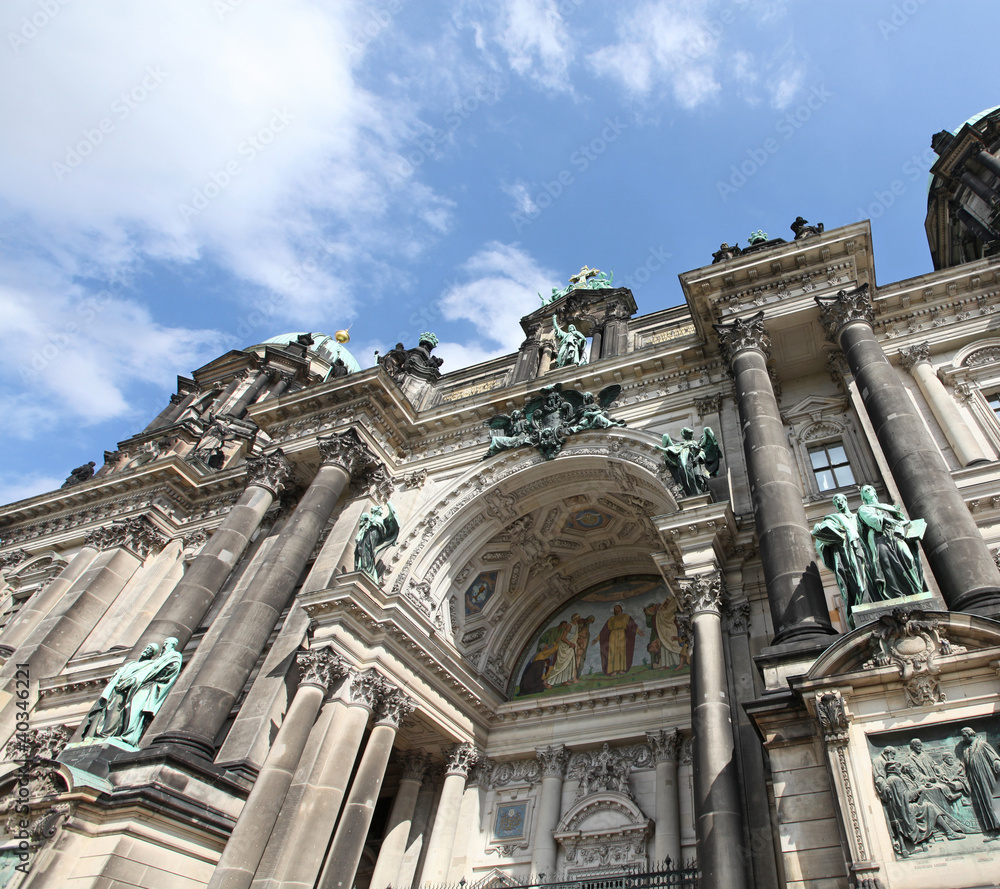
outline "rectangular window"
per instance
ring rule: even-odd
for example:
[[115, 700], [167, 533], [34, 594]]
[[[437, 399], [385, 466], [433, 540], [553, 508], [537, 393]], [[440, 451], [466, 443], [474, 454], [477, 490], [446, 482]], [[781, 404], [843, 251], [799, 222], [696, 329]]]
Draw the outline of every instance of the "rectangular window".
[[987, 400], [990, 407], [997, 419], [1000, 420], [1000, 391], [987, 396]]
[[846, 452], [842, 444], [838, 443], [829, 444], [810, 447], [808, 451], [812, 467], [818, 488], [822, 492], [845, 487], [855, 484], [855, 480], [848, 461]]

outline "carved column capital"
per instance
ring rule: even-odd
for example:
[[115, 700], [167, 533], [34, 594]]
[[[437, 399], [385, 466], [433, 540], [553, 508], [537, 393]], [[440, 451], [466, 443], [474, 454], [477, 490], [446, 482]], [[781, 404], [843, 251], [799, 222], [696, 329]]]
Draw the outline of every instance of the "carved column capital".
[[246, 484], [262, 487], [271, 492], [272, 495], [277, 496], [290, 473], [291, 467], [280, 448], [270, 453], [248, 456], [246, 460], [247, 473]]
[[446, 774], [455, 774], [467, 777], [470, 771], [476, 764], [482, 755], [472, 744], [466, 743], [455, 745], [449, 750], [446, 768]]
[[725, 601], [725, 583], [720, 572], [716, 571], [706, 574], [700, 574], [690, 578], [678, 578], [682, 608], [693, 617], [700, 613], [707, 612], [721, 616], [722, 611]]
[[400, 761], [401, 772], [400, 777], [401, 780], [413, 780], [422, 783], [428, 771], [431, 764], [430, 756], [425, 751], [411, 751], [403, 756]]
[[874, 328], [874, 308], [868, 283], [865, 283], [853, 291], [840, 290], [835, 296], [814, 296], [815, 301], [820, 308], [820, 320], [825, 329], [830, 340], [836, 343], [841, 329], [848, 324], [854, 322], [863, 322]]
[[378, 462], [368, 447], [359, 437], [356, 431], [352, 428], [342, 433], [338, 433], [317, 439], [317, 443], [321, 456], [321, 465], [338, 465], [351, 476], [360, 469], [370, 464], [374, 464]]
[[130, 518], [95, 530], [87, 535], [85, 543], [102, 551], [112, 548], [121, 547], [131, 552], [141, 560], [145, 560], [149, 555], [160, 551], [166, 544], [167, 540], [153, 524], [144, 516]]
[[546, 747], [536, 748], [536, 756], [541, 765], [542, 776], [563, 778], [570, 754], [564, 745], [558, 744]]
[[699, 415], [699, 419], [704, 419], [705, 416], [720, 413], [722, 397], [720, 393], [715, 394], [701, 398], [695, 398], [694, 403]]
[[843, 696], [839, 690], [817, 693], [815, 700], [816, 713], [825, 741], [829, 745], [843, 745], [848, 743], [848, 732], [852, 718], [848, 712]]
[[314, 685], [320, 688], [327, 694], [331, 692], [333, 685], [347, 674], [347, 668], [342, 659], [332, 651], [330, 647], [325, 646], [307, 651], [299, 652], [296, 657], [299, 674], [299, 685]]
[[912, 346], [900, 349], [900, 355], [901, 363], [905, 370], [910, 371], [921, 361], [929, 361], [930, 350], [929, 341]]
[[683, 734], [678, 728], [671, 732], [661, 730], [645, 733], [655, 762], [671, 761], [675, 764], [679, 762], [684, 739]]
[[737, 602], [729, 602], [726, 608], [726, 612], [728, 627], [730, 634], [741, 634], [749, 632], [750, 616], [751, 609], [749, 600], [745, 599]]
[[417, 704], [407, 695], [397, 688], [388, 685], [375, 706], [375, 723], [390, 725], [398, 729], [403, 720], [412, 713]]
[[733, 359], [740, 353], [746, 350], [753, 349], [763, 353], [766, 357], [770, 355], [771, 344], [763, 323], [765, 312], [761, 311], [747, 319], [737, 319], [729, 324], [716, 324], [712, 325], [719, 337], [722, 356], [727, 365], [731, 366]]
[[363, 671], [351, 672], [349, 692], [351, 702], [361, 705], [374, 712], [381, 698], [391, 686], [380, 673], [374, 669], [370, 668]]

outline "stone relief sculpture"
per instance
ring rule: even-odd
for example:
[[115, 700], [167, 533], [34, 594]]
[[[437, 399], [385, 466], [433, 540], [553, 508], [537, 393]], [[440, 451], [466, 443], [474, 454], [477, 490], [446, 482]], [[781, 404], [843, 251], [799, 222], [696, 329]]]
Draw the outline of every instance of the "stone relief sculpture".
[[136, 749], [143, 733], [159, 710], [181, 671], [182, 655], [176, 650], [178, 639], [171, 637], [165, 640], [162, 651], [155, 642], [147, 645], [137, 660], [125, 663], [116, 672], [87, 715], [82, 736], [86, 740], [115, 739]]
[[918, 542], [924, 534], [926, 523], [923, 519], [908, 520], [900, 508], [894, 505], [879, 503], [874, 487], [867, 485], [860, 488], [862, 504], [856, 513], [859, 529], [873, 565], [878, 598], [883, 600], [908, 595], [914, 595], [925, 591]]
[[681, 439], [675, 442], [667, 432], [663, 436], [661, 446], [656, 446], [664, 455], [665, 461], [674, 479], [683, 490], [686, 496], [694, 496], [709, 492], [708, 480], [718, 474], [721, 452], [713, 430], [706, 426], [700, 439], [695, 440], [693, 430], [689, 427], [684, 427], [681, 431]]
[[552, 459], [559, 454], [568, 436], [579, 432], [625, 425], [623, 421], [609, 418], [608, 410], [622, 389], [617, 385], [608, 386], [595, 396], [591, 393], [574, 390], [563, 390], [561, 383], [542, 388], [538, 394], [526, 404], [524, 410], [513, 410], [510, 415], [500, 414], [483, 423], [490, 428], [491, 443], [483, 460], [503, 451], [527, 445], [535, 446], [546, 459]]
[[571, 365], [580, 366], [587, 363], [585, 352], [586, 348], [586, 336], [576, 328], [574, 324], [569, 324], [565, 332], [559, 326], [557, 316], [553, 315], [554, 332], [557, 344], [557, 353], [555, 363], [556, 367], [562, 367]]
[[391, 502], [387, 502], [384, 506], [376, 505], [368, 512], [362, 514], [355, 538], [354, 570], [364, 572], [376, 582], [380, 581], [377, 566], [379, 554], [397, 541], [399, 530], [398, 517]]

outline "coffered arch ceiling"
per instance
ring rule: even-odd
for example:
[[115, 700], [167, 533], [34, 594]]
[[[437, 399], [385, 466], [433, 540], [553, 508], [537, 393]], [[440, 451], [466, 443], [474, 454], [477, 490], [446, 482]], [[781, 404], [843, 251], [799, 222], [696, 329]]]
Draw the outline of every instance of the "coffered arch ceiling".
[[[431, 603], [453, 644], [484, 679], [501, 689], [505, 688], [517, 654], [538, 625], [574, 595], [601, 581], [628, 575], [659, 573], [651, 554], [664, 550], [651, 517], [678, 511], [659, 455], [647, 442], [632, 440], [625, 446], [567, 448], [556, 461], [521, 459], [498, 483], [483, 486], [433, 532], [433, 542], [412, 555], [396, 576], [396, 589]], [[468, 478], [452, 489], [459, 492], [469, 484]]]

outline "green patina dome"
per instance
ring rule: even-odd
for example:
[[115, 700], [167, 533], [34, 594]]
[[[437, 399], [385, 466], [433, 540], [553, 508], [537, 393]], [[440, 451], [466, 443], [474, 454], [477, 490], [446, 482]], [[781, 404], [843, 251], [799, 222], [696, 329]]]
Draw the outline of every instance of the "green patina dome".
[[[341, 358], [350, 373], [360, 372], [361, 368], [357, 361], [345, 345], [339, 342], [332, 336], [319, 332], [308, 332], [314, 343], [307, 349], [330, 363], [334, 363], [337, 358]], [[306, 332], [292, 332], [272, 337], [263, 341], [262, 345], [286, 345], [294, 342]]]

